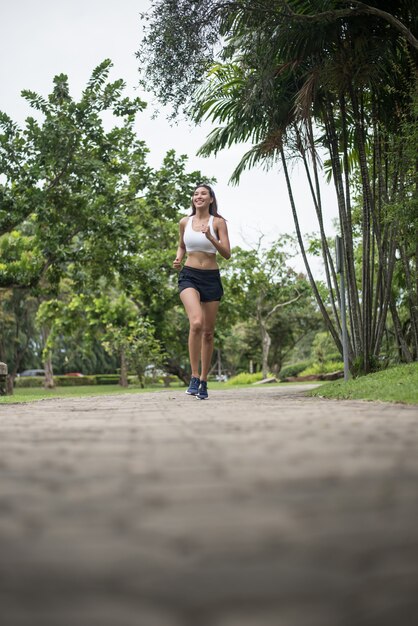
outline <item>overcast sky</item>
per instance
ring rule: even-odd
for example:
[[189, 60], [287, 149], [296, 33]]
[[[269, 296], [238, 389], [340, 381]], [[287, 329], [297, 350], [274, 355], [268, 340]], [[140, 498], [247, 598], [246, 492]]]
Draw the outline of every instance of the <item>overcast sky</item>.
[[[283, 175], [279, 169], [266, 173], [256, 168], [245, 173], [238, 187], [228, 185], [228, 179], [244, 151], [244, 147], [235, 147], [220, 154], [215, 158], [199, 158], [194, 156], [210, 130], [210, 125], [196, 128], [183, 123], [171, 127], [162, 114], [152, 120], [152, 96], [136, 90], [138, 82], [138, 62], [135, 56], [141, 37], [141, 24], [139, 13], [149, 7], [147, 0], [14, 0], [0, 0], [1, 11], [0, 30], [0, 108], [20, 124], [32, 112], [20, 95], [21, 89], [31, 89], [45, 96], [52, 91], [52, 78], [59, 73], [67, 73], [73, 97], [78, 98], [93, 69], [107, 57], [114, 62], [111, 79], [123, 78], [127, 84], [127, 95], [139, 95], [149, 102], [148, 111], [138, 115], [136, 128], [140, 138], [145, 140], [150, 150], [149, 163], [155, 167], [159, 166], [166, 151], [173, 148], [180, 154], [188, 154], [190, 170], [199, 169], [206, 175], [217, 179], [216, 190], [220, 212], [228, 219], [232, 245], [244, 245], [256, 241], [260, 231], [271, 241], [281, 233], [292, 233], [294, 228]], [[304, 178], [295, 168], [292, 173], [303, 232], [318, 231], [313, 208]], [[328, 234], [334, 234], [331, 221], [338, 215], [333, 187], [323, 184], [323, 199], [326, 210], [325, 223]]]

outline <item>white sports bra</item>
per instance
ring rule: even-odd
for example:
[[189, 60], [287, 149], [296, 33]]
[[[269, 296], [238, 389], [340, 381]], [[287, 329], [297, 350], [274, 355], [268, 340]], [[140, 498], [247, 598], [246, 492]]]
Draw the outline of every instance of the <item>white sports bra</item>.
[[[215, 247], [202, 232], [194, 230], [192, 226], [193, 216], [190, 216], [187, 222], [183, 238], [186, 249], [186, 252], [202, 252], [216, 254], [217, 250]], [[213, 226], [214, 215], [211, 215], [208, 223], [210, 231], [213, 237], [216, 238], [216, 235]]]

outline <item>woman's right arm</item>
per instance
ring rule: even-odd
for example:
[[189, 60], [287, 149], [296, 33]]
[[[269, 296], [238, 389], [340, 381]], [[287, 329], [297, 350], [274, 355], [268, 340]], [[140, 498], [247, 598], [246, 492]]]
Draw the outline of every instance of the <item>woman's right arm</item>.
[[176, 257], [173, 263], [173, 268], [178, 270], [181, 269], [181, 263], [183, 259], [186, 252], [184, 241], [184, 236], [185, 224], [187, 220], [187, 217], [181, 219], [179, 225], [179, 244], [177, 250]]

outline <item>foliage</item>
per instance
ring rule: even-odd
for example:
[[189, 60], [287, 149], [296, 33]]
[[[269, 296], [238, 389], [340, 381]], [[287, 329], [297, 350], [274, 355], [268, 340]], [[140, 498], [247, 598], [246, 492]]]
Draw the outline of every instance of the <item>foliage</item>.
[[329, 355], [332, 354], [335, 349], [335, 346], [329, 333], [325, 332], [320, 332], [322, 333], [317, 333], [313, 341], [311, 354], [313, 361], [321, 364], [325, 363], [328, 359]]
[[141, 85], [157, 93], [162, 104], [171, 104], [177, 113], [189, 99], [195, 85], [200, 82], [203, 74], [209, 67], [213, 59], [213, 49], [219, 39], [219, 21], [212, 10], [216, 4], [210, 0], [191, 2], [187, 0], [161, 0], [153, 3], [150, 12], [141, 15], [143, 36], [140, 47], [136, 55], [143, 70], [141, 74]]
[[330, 373], [338, 371], [342, 371], [344, 368], [344, 363], [341, 361], [325, 361], [321, 362], [315, 362], [300, 372], [298, 376], [305, 376], [323, 374]]
[[312, 362], [310, 361], [304, 361], [300, 362], [296, 362], [285, 366], [281, 368], [280, 373], [280, 380], [284, 380], [285, 378], [297, 376], [303, 371], [307, 368], [311, 366]]
[[[285, 177], [299, 244], [312, 290], [327, 328], [341, 353], [340, 288], [333, 255], [324, 228], [320, 184], [320, 156], [325, 152], [328, 170], [332, 174], [339, 214], [339, 227], [343, 242], [349, 316], [349, 358], [351, 367], [360, 360], [366, 373], [381, 352], [384, 334], [392, 330], [402, 359], [409, 361], [418, 357], [418, 330], [416, 282], [416, 251], [409, 244], [417, 239], [417, 226], [413, 224], [408, 234], [401, 217], [404, 208], [413, 215], [414, 202], [409, 181], [416, 181], [416, 159], [407, 157], [416, 151], [416, 139], [404, 144], [410, 147], [404, 150], [399, 139], [413, 123], [413, 96], [416, 82], [416, 40], [412, 33], [416, 30], [417, 17], [404, 0], [380, 2], [378, 6], [354, 2], [311, 0], [241, 2], [209, 0], [198, 2], [166, 3], [156, 0], [150, 16], [150, 25], [158, 33], [146, 39], [141, 55], [147, 74], [146, 80], [162, 101], [186, 104], [190, 116], [197, 122], [208, 119], [214, 127], [200, 151], [202, 155], [214, 154], [234, 144], [249, 141], [253, 144], [232, 175], [236, 182], [245, 168], [260, 164], [268, 167], [280, 161]], [[295, 159], [301, 160], [311, 191], [312, 206], [317, 216], [328, 294], [326, 303], [309, 266], [288, 166]], [[164, 79], [162, 71], [169, 55], [180, 70], [190, 40], [206, 28], [211, 29], [212, 64], [209, 69], [198, 63], [193, 66], [193, 55], [178, 91]], [[184, 21], [184, 31], [173, 32], [169, 30], [187, 7], [191, 10], [189, 21]], [[409, 319], [406, 327], [399, 311], [404, 302]], [[397, 293], [392, 286], [404, 279], [405, 289]], [[396, 263], [396, 249], [401, 251], [403, 267]], [[155, 42], [164, 40], [167, 48], [163, 51]], [[214, 41], [221, 46], [218, 55], [213, 47]]]
[[[218, 325], [222, 330], [222, 353], [223, 369], [227, 371], [230, 376], [234, 376], [242, 371], [248, 373], [250, 366], [250, 360], [257, 369], [262, 360], [261, 355], [260, 336], [254, 320], [250, 317], [246, 317], [245, 321], [240, 321], [236, 323], [231, 322], [227, 316], [223, 315], [231, 324], [227, 325], [223, 322]], [[229, 305], [235, 313], [233, 300], [227, 295]]]
[[[74, 376], [54, 376], [54, 384], [60, 386], [82, 386], [99, 384], [95, 376], [72, 377]], [[17, 388], [31, 388], [42, 387], [44, 383], [44, 378], [40, 376], [30, 377], [32, 376], [25, 376], [21, 377], [17, 377], [14, 382], [14, 386]]]
[[103, 345], [107, 351], [112, 352], [123, 353], [126, 360], [126, 366], [135, 370], [141, 383], [142, 383], [146, 366], [151, 363], [157, 367], [163, 364], [163, 355], [160, 344], [154, 336], [154, 330], [150, 322], [144, 319], [139, 318], [136, 320], [130, 320], [123, 326], [116, 326], [110, 323], [106, 327], [106, 331], [103, 337]]
[[233, 386], [247, 384], [252, 384], [262, 380], [263, 376], [262, 372], [253, 373], [253, 374], [242, 372], [237, 375], [230, 378], [225, 384], [228, 386]]
[[[258, 247], [251, 250], [245, 250], [235, 247], [231, 258], [223, 272], [224, 279], [229, 300], [228, 313], [232, 310], [241, 320], [247, 320], [247, 346], [254, 345], [253, 338], [257, 332], [257, 346], [261, 353], [261, 367], [264, 377], [267, 377], [270, 349], [273, 348], [276, 369], [280, 369], [281, 360], [287, 350], [295, 345], [299, 334], [303, 334], [315, 318], [313, 306], [304, 275], [297, 274], [290, 266], [289, 262], [293, 255], [292, 238], [285, 236], [277, 240], [267, 249], [262, 247], [260, 241]], [[225, 341], [226, 347], [233, 346], [238, 347], [239, 339], [230, 338]], [[255, 357], [247, 352], [247, 359]], [[245, 344], [241, 344], [241, 350], [243, 354]]]
[[[178, 360], [188, 342], [179, 337], [171, 310], [179, 304], [175, 288], [175, 273], [171, 270], [172, 252], [177, 242], [179, 217], [189, 208], [192, 189], [200, 179], [209, 180], [199, 171], [186, 172], [187, 158], [169, 150], [159, 169], [151, 169], [146, 162], [148, 149], [134, 131], [135, 115], [146, 106], [141, 100], [123, 97], [123, 80], [109, 82], [110, 60], [95, 69], [79, 101], [72, 99], [66, 75], [55, 76], [53, 91], [47, 98], [26, 90], [23, 95], [35, 112], [22, 129], [5, 114], [0, 114], [0, 164], [4, 175], [0, 184], [0, 288], [3, 294], [0, 310], [0, 357], [8, 363], [12, 378], [24, 367], [40, 367], [43, 359], [59, 371], [114, 372], [122, 357], [110, 346], [121, 341], [110, 314], [110, 303], [123, 295], [130, 301], [132, 318], [141, 317], [138, 328], [130, 330], [138, 351], [134, 359], [139, 370], [143, 370], [139, 348], [142, 340], [141, 354], [160, 362], [163, 354], [168, 369], [181, 370]], [[105, 343], [113, 354], [107, 354], [101, 344], [106, 331]], [[157, 343], [166, 349], [156, 350]]]
[[[145, 188], [148, 172], [145, 162], [146, 148], [136, 137], [133, 127], [135, 114], [146, 106], [139, 98], [132, 100], [122, 96], [124, 85], [123, 80], [107, 81], [112, 63], [106, 59], [94, 72], [78, 103], [71, 97], [67, 77], [62, 74], [55, 77], [53, 91], [47, 98], [30, 91], [23, 91], [22, 95], [36, 112], [36, 117], [27, 117], [25, 129], [20, 128], [4, 113], [0, 113], [0, 166], [4, 179], [0, 187], [0, 229], [2, 252], [2, 264], [0, 268], [0, 286], [33, 287], [44, 281], [55, 287], [68, 261], [106, 266], [121, 256], [131, 240], [127, 219], [139, 190]], [[102, 115], [110, 111], [120, 122], [108, 132], [104, 131]]]

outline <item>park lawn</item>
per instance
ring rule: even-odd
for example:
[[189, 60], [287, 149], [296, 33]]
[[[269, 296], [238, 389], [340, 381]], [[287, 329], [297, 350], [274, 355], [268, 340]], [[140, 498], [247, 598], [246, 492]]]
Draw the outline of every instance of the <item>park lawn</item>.
[[[8, 403], [11, 404], [57, 398], [99, 396], [131, 393], [142, 393], [160, 391], [170, 391], [185, 390], [185, 386], [180, 383], [172, 383], [169, 388], [158, 385], [142, 388], [138, 385], [131, 385], [127, 388], [123, 388], [118, 385], [94, 385], [78, 386], [58, 387], [48, 390], [42, 387], [38, 388], [15, 388], [13, 396], [0, 396], [0, 404]], [[209, 390], [228, 389], [236, 389], [248, 387], [252, 387], [252, 384], [234, 385], [234, 386], [221, 382], [215, 382], [209, 381]], [[296, 385], [299, 383], [277, 383], [272, 386], [287, 386]]]
[[414, 363], [401, 365], [390, 368], [345, 382], [340, 380], [322, 385], [318, 388], [309, 392], [308, 395], [325, 398], [346, 399], [378, 400], [388, 402], [395, 402], [407, 404], [418, 404], [418, 363]]
[[0, 396], [0, 403], [14, 403], [29, 402], [39, 400], [55, 398], [80, 397], [110, 395], [132, 393], [142, 393], [152, 391], [166, 391], [172, 388], [177, 388], [181, 385], [173, 385], [168, 389], [161, 386], [149, 387], [143, 389], [137, 385], [132, 385], [127, 388], [124, 388], [116, 384], [117, 385], [93, 385], [79, 386], [57, 387], [53, 389], [35, 388], [15, 388], [13, 396]]

